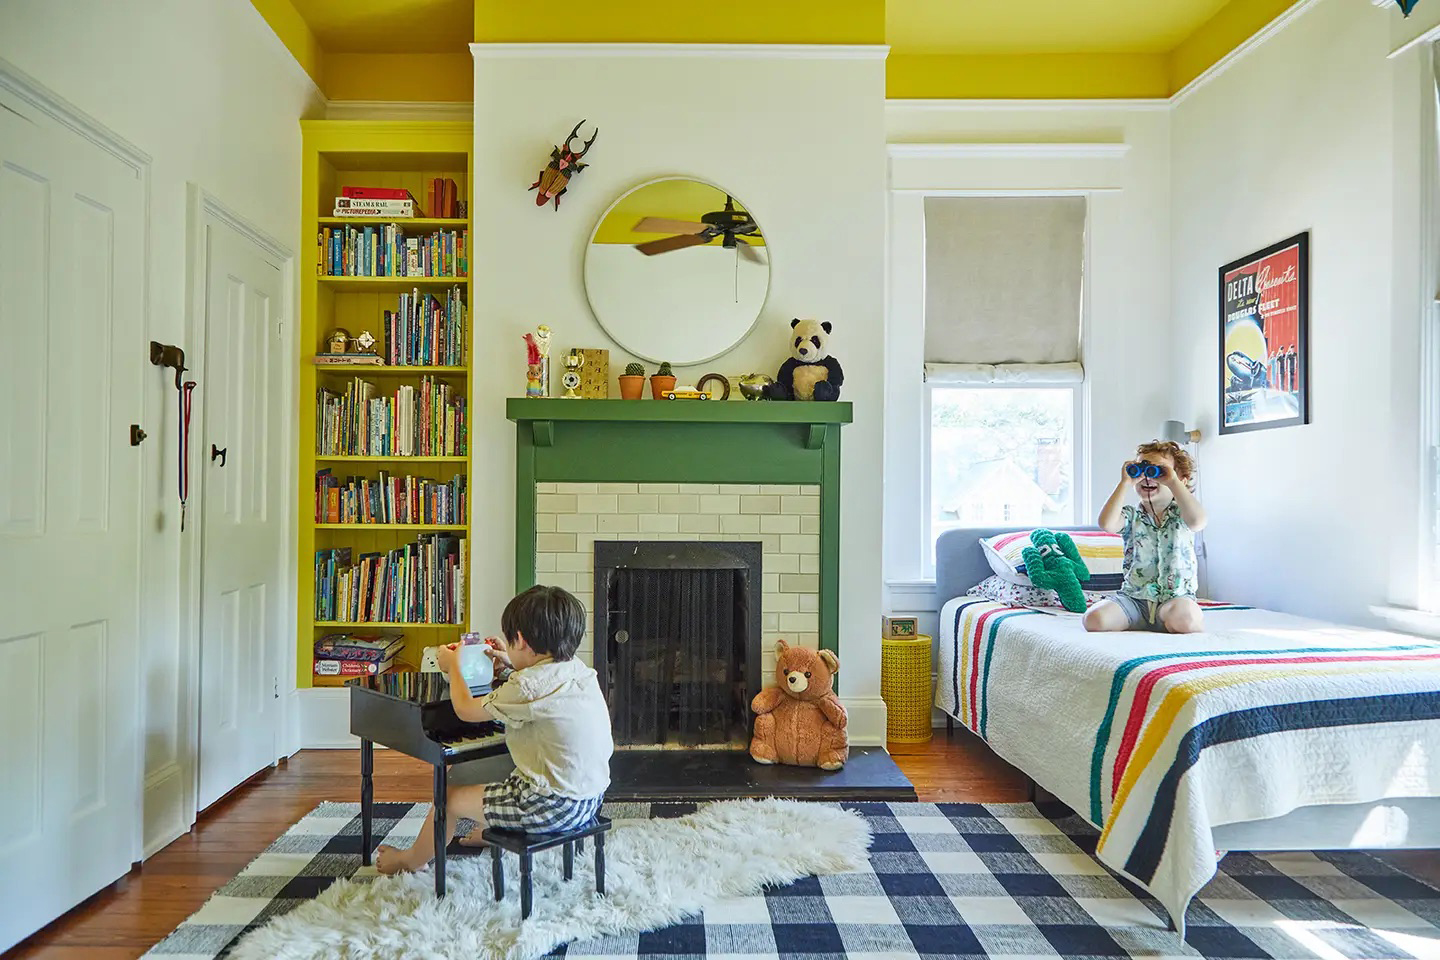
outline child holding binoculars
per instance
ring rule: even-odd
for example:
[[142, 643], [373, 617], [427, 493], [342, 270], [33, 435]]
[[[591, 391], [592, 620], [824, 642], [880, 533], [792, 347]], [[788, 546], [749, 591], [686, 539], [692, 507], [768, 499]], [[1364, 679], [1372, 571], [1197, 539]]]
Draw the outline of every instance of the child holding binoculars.
[[[1203, 631], [1202, 612], [1196, 600], [1198, 582], [1194, 535], [1205, 527], [1207, 515], [1191, 491], [1195, 464], [1187, 452], [1175, 442], [1156, 442], [1139, 445], [1135, 459], [1124, 463], [1120, 481], [1102, 509], [1097, 524], [1106, 531], [1121, 534], [1124, 542], [1124, 578], [1121, 591], [1094, 605], [1083, 618], [1086, 630], [1099, 632], [1150, 630], [1174, 633], [1194, 633]], [[1127, 488], [1133, 488], [1140, 500], [1139, 507], [1125, 503]]]

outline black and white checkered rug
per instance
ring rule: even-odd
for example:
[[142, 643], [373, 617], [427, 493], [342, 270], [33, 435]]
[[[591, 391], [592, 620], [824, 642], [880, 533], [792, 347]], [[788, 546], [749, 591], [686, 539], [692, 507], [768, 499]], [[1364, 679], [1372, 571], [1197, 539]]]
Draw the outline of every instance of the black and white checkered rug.
[[[1174, 957], [1440, 960], [1440, 892], [1370, 856], [1357, 853], [1231, 854], [1189, 910], [1187, 943], [1167, 931], [1159, 904], [1094, 861], [1095, 832], [1067, 811], [1049, 816], [1029, 804], [859, 804], [843, 804], [867, 818], [875, 835], [868, 867], [859, 872], [813, 877], [759, 895], [722, 901], [678, 925], [656, 931], [570, 943], [554, 955], [591, 958], [690, 958], [839, 960], [843, 958], [1085, 958]], [[208, 960], [223, 955], [241, 935], [315, 896], [335, 879], [373, 874], [360, 866], [358, 804], [325, 803], [291, 829], [149, 954], [169, 960]], [[395, 845], [411, 843], [429, 806], [425, 804], [376, 804], [375, 836]], [[694, 811], [694, 804], [610, 805], [604, 811], [613, 819], [679, 816]]]

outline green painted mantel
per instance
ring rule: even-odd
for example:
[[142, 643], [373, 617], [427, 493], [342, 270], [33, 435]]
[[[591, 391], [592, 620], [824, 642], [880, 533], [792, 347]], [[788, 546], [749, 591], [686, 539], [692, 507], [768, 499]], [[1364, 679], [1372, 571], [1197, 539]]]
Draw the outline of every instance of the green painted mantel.
[[516, 589], [523, 590], [536, 583], [536, 486], [540, 483], [571, 482], [763, 484], [812, 484], [820, 486], [820, 646], [838, 651], [839, 567], [840, 427], [853, 421], [851, 403], [675, 400], [585, 400], [515, 398], [507, 400], [506, 417], [516, 423]]

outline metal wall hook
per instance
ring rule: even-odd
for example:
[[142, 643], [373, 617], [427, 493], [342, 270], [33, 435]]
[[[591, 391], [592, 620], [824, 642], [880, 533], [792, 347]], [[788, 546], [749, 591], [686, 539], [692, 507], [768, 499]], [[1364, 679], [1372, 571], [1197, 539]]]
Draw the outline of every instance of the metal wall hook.
[[226, 465], [226, 461], [228, 448], [217, 448], [212, 442], [211, 451], [211, 460], [212, 464], [218, 458], [220, 461], [220, 466], [223, 467]]

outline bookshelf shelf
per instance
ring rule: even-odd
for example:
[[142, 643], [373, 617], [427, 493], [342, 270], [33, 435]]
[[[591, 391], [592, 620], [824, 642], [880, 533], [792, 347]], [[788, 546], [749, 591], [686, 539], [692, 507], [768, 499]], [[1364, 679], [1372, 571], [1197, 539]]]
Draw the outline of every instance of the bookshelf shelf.
[[[469, 276], [333, 276], [307, 270], [300, 277], [301, 307], [296, 362], [300, 367], [298, 455], [294, 489], [299, 500], [296, 680], [300, 689], [314, 686], [314, 642], [326, 633], [386, 630], [403, 633], [407, 642], [397, 661], [419, 664], [423, 648], [448, 632], [465, 631], [467, 623], [319, 620], [317, 616], [347, 615], [346, 606], [334, 607], [339, 570], [361, 571], [368, 556], [385, 566], [405, 552], [434, 550], [450, 564], [436, 581], [448, 586], [448, 598], [467, 607], [470, 588], [469, 524], [317, 522], [338, 517], [333, 505], [317, 513], [317, 473], [356, 474], [374, 484], [377, 472], [425, 477], [442, 487], [454, 476], [469, 474], [468, 456], [366, 456], [317, 454], [317, 409], [324, 406], [317, 393], [323, 387], [331, 398], [355, 378], [373, 383], [380, 399], [409, 387], [422, 388], [421, 378], [435, 378], [452, 397], [465, 400], [465, 415], [469, 418], [470, 369], [468, 365], [388, 365], [315, 363], [335, 329], [372, 332], [380, 342], [376, 352], [386, 357], [387, 310], [399, 325], [402, 309], [408, 323], [422, 323], [417, 305], [438, 300], [438, 331], [455, 322], [463, 353], [427, 353], [425, 343], [407, 340], [417, 359], [463, 359], [469, 352], [472, 292]], [[336, 217], [334, 200], [346, 186], [395, 188], [412, 194], [425, 212], [450, 212], [436, 205], [429, 188], [435, 180], [453, 181], [455, 199], [469, 200], [474, 129], [470, 122], [429, 121], [303, 120], [301, 249], [313, 249], [319, 263], [325, 263], [325, 230], [395, 224], [409, 237], [422, 239], [437, 231], [460, 233], [472, 229], [469, 218], [413, 217]], [[419, 608], [369, 607], [384, 616], [419, 612]], [[437, 349], [457, 343], [451, 331], [429, 342]], [[450, 314], [455, 287], [465, 313]], [[326, 557], [329, 569], [321, 577], [316, 554]], [[448, 616], [454, 608], [440, 607], [424, 611]], [[411, 589], [425, 590], [431, 572]], [[402, 297], [418, 290], [419, 299]], [[325, 585], [318, 605], [316, 590]]]
[[352, 376], [361, 375], [365, 376], [446, 375], [468, 376], [469, 366], [381, 365], [353, 364], [313, 364], [318, 373], [332, 372]]
[[320, 217], [317, 221], [319, 226], [394, 224], [429, 229], [468, 229], [469, 221], [465, 219], [435, 218], [338, 217]]
[[319, 628], [336, 630], [374, 628], [397, 629], [461, 629], [465, 624], [413, 622], [372, 622], [368, 621], [354, 622], [332, 621], [312, 621], [314, 627]]
[[338, 530], [350, 532], [391, 531], [467, 531], [469, 526], [462, 524], [428, 524], [406, 523], [315, 523], [315, 530]]

